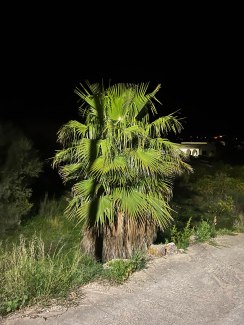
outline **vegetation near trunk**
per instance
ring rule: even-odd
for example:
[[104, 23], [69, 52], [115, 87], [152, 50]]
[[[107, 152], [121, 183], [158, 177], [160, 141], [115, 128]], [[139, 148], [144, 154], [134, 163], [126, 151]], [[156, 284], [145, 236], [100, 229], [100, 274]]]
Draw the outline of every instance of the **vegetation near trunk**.
[[82, 249], [94, 256], [98, 259], [104, 261], [114, 258], [129, 258], [136, 249], [145, 250], [153, 241], [158, 227], [165, 229], [172, 219], [169, 201], [172, 195], [172, 184], [175, 176], [192, 169], [184, 160], [184, 156], [178, 144], [169, 141], [166, 137], [169, 132], [179, 133], [183, 126], [174, 114], [159, 117], [151, 122], [149, 118], [157, 113], [154, 103], [158, 101], [156, 95], [160, 88], [159, 84], [152, 92], [148, 92], [149, 84], [129, 84], [119, 83], [105, 88], [103, 84], [91, 84], [87, 83], [87, 87], [82, 86], [75, 91], [82, 101], [80, 112], [85, 122], [71, 121], [62, 127], [58, 133], [58, 140], [64, 148], [56, 152], [52, 165], [59, 168], [59, 172], [64, 182], [73, 182], [72, 192], [73, 196], [66, 210], [68, 217], [76, 219], [83, 229]]

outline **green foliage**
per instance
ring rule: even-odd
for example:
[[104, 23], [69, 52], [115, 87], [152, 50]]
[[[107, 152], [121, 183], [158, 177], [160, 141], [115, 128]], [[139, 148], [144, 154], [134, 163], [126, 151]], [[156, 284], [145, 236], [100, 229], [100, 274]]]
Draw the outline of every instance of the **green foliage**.
[[121, 283], [125, 281], [132, 273], [134, 267], [130, 259], [118, 259], [107, 262], [106, 268], [107, 267], [104, 272], [104, 277], [113, 283]]
[[239, 226], [235, 228], [236, 233], [237, 232], [244, 233], [244, 226]]
[[67, 212], [71, 216], [75, 216], [80, 221], [87, 220], [90, 211], [95, 199], [98, 199], [94, 220], [94, 225], [114, 222], [116, 209], [125, 214], [133, 220], [138, 219], [142, 221], [146, 214], [150, 215], [163, 228], [171, 218], [167, 200], [170, 194], [170, 188], [171, 178], [176, 174], [190, 167], [182, 161], [183, 154], [177, 145], [161, 137], [170, 131], [177, 132], [183, 127], [173, 114], [160, 118], [149, 124], [149, 110], [156, 114], [156, 109], [153, 102], [160, 87], [159, 85], [152, 93], [147, 93], [148, 85], [144, 84], [137, 85], [117, 84], [104, 89], [103, 85], [93, 84], [88, 84], [88, 89], [76, 89], [76, 92], [83, 101], [80, 111], [86, 118], [86, 124], [75, 121], [71, 121], [62, 127], [58, 134], [58, 139], [65, 148], [57, 152], [54, 158], [54, 166], [58, 166], [60, 174], [65, 182], [72, 180], [77, 181], [73, 187], [73, 198], [70, 202]]
[[119, 215], [125, 217], [138, 228], [148, 221], [157, 225], [162, 228], [167, 227], [172, 219], [169, 203], [172, 192], [172, 185], [174, 177], [186, 170], [191, 171], [190, 166], [184, 162], [185, 157], [178, 144], [169, 141], [166, 137], [169, 132], [179, 133], [182, 128], [179, 118], [174, 114], [167, 115], [150, 122], [149, 117], [150, 113], [157, 115], [155, 104], [157, 100], [156, 95], [160, 88], [159, 84], [152, 92], [148, 92], [149, 84], [118, 84], [112, 85], [105, 89], [104, 85], [87, 83], [87, 89], [83, 85], [75, 91], [82, 101], [80, 112], [84, 118], [84, 124], [77, 121], [71, 121], [62, 127], [58, 133], [58, 140], [64, 148], [57, 151], [53, 160], [53, 166], [58, 168], [63, 181], [73, 183], [72, 192], [73, 196], [66, 211], [68, 216], [75, 219], [83, 226], [98, 231], [109, 225], [115, 225]]
[[65, 196], [59, 200], [53, 199], [49, 199], [46, 195], [40, 204], [38, 215], [34, 217], [12, 234], [0, 243], [0, 315], [4, 315], [14, 311], [27, 305], [31, 305], [37, 303], [45, 303], [54, 298], [61, 299], [66, 299], [70, 292], [74, 291], [82, 285], [95, 280], [105, 280], [114, 283], [121, 283], [128, 278], [131, 273], [144, 267], [146, 263], [146, 256], [139, 251], [134, 252], [132, 259], [124, 264], [123, 261], [116, 264], [109, 270], [104, 270], [102, 264], [97, 262], [92, 258], [82, 252], [80, 248], [81, 233], [72, 220], [68, 220], [63, 212], [67, 204], [67, 197]]
[[133, 264], [134, 264], [134, 271], [137, 271], [145, 268], [146, 266], [147, 259], [147, 255], [143, 252], [139, 250], [135, 250], [132, 255], [131, 259]]
[[203, 218], [211, 223], [215, 223], [216, 229], [226, 228], [231, 229], [242, 224], [242, 216], [244, 209], [244, 170], [243, 166], [233, 166], [222, 163], [212, 161], [211, 164], [205, 164], [200, 161], [199, 163], [195, 162], [194, 170], [194, 174], [189, 175], [188, 177], [178, 178], [174, 190], [174, 197], [172, 202], [172, 206], [179, 216], [175, 215], [175, 220], [183, 225], [187, 222], [187, 218], [191, 217], [193, 225], [195, 226], [199, 224]]
[[79, 228], [75, 226], [75, 222], [72, 220], [68, 220], [64, 213], [69, 195], [65, 195], [58, 199], [52, 198], [48, 198], [47, 193], [39, 205], [39, 209], [37, 215], [28, 220], [22, 227], [8, 236], [15, 243], [21, 233], [25, 238], [30, 239], [34, 234], [41, 237], [45, 243], [45, 246], [49, 249], [55, 250], [59, 247], [63, 246], [63, 250], [65, 250], [80, 244], [82, 234]]
[[222, 229], [218, 229], [216, 232], [217, 237], [218, 236], [225, 235], [235, 235], [237, 231], [235, 229], [231, 229], [223, 228]]
[[38, 212], [38, 216], [43, 217], [41, 218], [53, 219], [57, 217], [60, 217], [61, 214], [62, 216], [67, 205], [68, 198], [68, 194], [66, 197], [65, 195], [62, 197], [58, 199], [52, 198], [51, 199], [49, 198], [47, 193], [46, 193], [43, 199], [40, 203]]
[[34, 236], [28, 241], [21, 236], [18, 244], [13, 244], [11, 248], [2, 247], [0, 253], [0, 276], [1, 280], [0, 295], [0, 312], [4, 314], [22, 307], [27, 304], [30, 304], [47, 298], [60, 297], [65, 296], [71, 289], [77, 285], [86, 283], [101, 271], [101, 266], [86, 256], [81, 255], [79, 246], [64, 252], [62, 247], [52, 252], [46, 248], [44, 242], [41, 237]]
[[195, 231], [196, 235], [196, 240], [200, 242], [203, 242], [208, 241], [212, 238], [216, 236], [216, 233], [214, 225], [212, 225], [206, 221], [202, 220], [198, 226], [197, 226]]
[[177, 228], [176, 224], [174, 224], [172, 228], [170, 230], [170, 235], [171, 241], [175, 243], [178, 249], [185, 249], [190, 245], [191, 241], [205, 242], [217, 235], [214, 224], [212, 224], [208, 222], [203, 220], [194, 227], [191, 226], [191, 218], [189, 218], [184, 228]]
[[32, 179], [38, 177], [41, 170], [42, 165], [37, 156], [37, 152], [33, 148], [31, 142], [17, 131], [10, 125], [0, 125], [0, 203], [0, 233], [10, 228], [13, 228], [20, 224], [22, 217], [26, 215], [30, 210], [32, 206], [30, 200], [32, 192], [30, 187]]
[[189, 246], [191, 237], [194, 233], [194, 229], [192, 228], [191, 227], [191, 218], [189, 218], [186, 225], [182, 230], [178, 230], [175, 224], [173, 226], [171, 230], [171, 241], [173, 241], [179, 250], [180, 249], [185, 249]]
[[127, 280], [130, 275], [136, 271], [144, 268], [146, 264], [146, 256], [143, 252], [138, 251], [133, 254], [131, 259], [115, 259], [111, 260], [105, 264], [103, 275], [103, 278], [107, 280], [112, 283], [116, 283], [118, 284], [122, 283], [126, 280]]

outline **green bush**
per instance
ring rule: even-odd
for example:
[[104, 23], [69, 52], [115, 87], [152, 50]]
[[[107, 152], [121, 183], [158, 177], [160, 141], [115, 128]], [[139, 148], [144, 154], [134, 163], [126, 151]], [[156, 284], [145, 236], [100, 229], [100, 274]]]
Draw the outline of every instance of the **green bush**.
[[198, 226], [196, 228], [195, 232], [197, 241], [202, 242], [203, 242], [207, 241], [216, 236], [216, 233], [214, 225], [212, 225], [206, 221], [202, 220]]
[[212, 161], [208, 163], [204, 163], [200, 160], [194, 162], [194, 173], [185, 177], [178, 178], [175, 183], [174, 192], [174, 196], [171, 204], [173, 208], [178, 213], [174, 215], [177, 226], [178, 224], [181, 230], [186, 224], [189, 217], [192, 217], [192, 226], [197, 226], [203, 218], [211, 223], [215, 222], [216, 229], [226, 228], [231, 229], [236, 226], [241, 225], [241, 217], [244, 211], [244, 166], [236, 166]]
[[136, 251], [133, 255], [131, 259], [114, 259], [107, 262], [104, 266], [103, 278], [107, 280], [112, 283], [116, 283], [119, 284], [124, 282], [132, 273], [145, 267], [146, 263], [146, 255], [140, 251]]
[[14, 129], [12, 125], [0, 125], [0, 234], [9, 229], [13, 229], [20, 225], [23, 216], [27, 215], [32, 206], [30, 199], [32, 194], [31, 183], [34, 178], [38, 177], [42, 167], [42, 164], [38, 158], [37, 152], [33, 148], [32, 143], [18, 131]]
[[80, 244], [82, 236], [80, 229], [78, 228], [73, 220], [68, 220], [64, 214], [64, 210], [67, 204], [66, 195], [58, 199], [52, 198], [48, 198], [48, 195], [46, 194], [39, 204], [39, 208], [36, 215], [29, 218], [26, 222], [21, 224], [21, 226], [1, 237], [9, 242], [15, 243], [19, 240], [19, 236], [22, 235], [28, 240], [32, 238], [33, 235], [36, 235], [42, 238], [45, 243], [45, 247], [52, 247], [53, 250], [64, 245], [63, 249], [69, 249], [69, 248]]
[[177, 248], [182, 249], [180, 248], [185, 249], [189, 246], [190, 242], [190, 238], [194, 233], [194, 229], [190, 227], [191, 223], [191, 218], [189, 218], [187, 223], [183, 230], [178, 230], [175, 224], [171, 230], [171, 241], [173, 241], [177, 247]]

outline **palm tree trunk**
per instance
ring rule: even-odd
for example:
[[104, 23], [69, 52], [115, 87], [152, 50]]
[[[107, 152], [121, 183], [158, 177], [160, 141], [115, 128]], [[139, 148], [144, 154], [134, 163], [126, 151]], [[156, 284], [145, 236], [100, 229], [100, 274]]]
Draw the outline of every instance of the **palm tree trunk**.
[[96, 258], [98, 261], [105, 262], [112, 259], [119, 258], [130, 258], [133, 254], [134, 251], [138, 250], [146, 252], [149, 246], [152, 244], [156, 237], [157, 229], [155, 224], [149, 217], [144, 224], [139, 225], [137, 222], [130, 222], [125, 214], [118, 212], [116, 220], [112, 224], [104, 226], [101, 230], [94, 230], [94, 228], [85, 230], [81, 245], [83, 251]]

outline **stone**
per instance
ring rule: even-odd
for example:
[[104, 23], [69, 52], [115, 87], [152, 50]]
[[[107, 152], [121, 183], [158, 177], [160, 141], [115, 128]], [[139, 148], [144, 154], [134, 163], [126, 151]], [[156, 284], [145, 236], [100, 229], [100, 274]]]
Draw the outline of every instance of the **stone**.
[[152, 244], [148, 249], [148, 254], [153, 256], [160, 257], [177, 253], [177, 249], [176, 245], [172, 242], [173, 243], [163, 244]]

